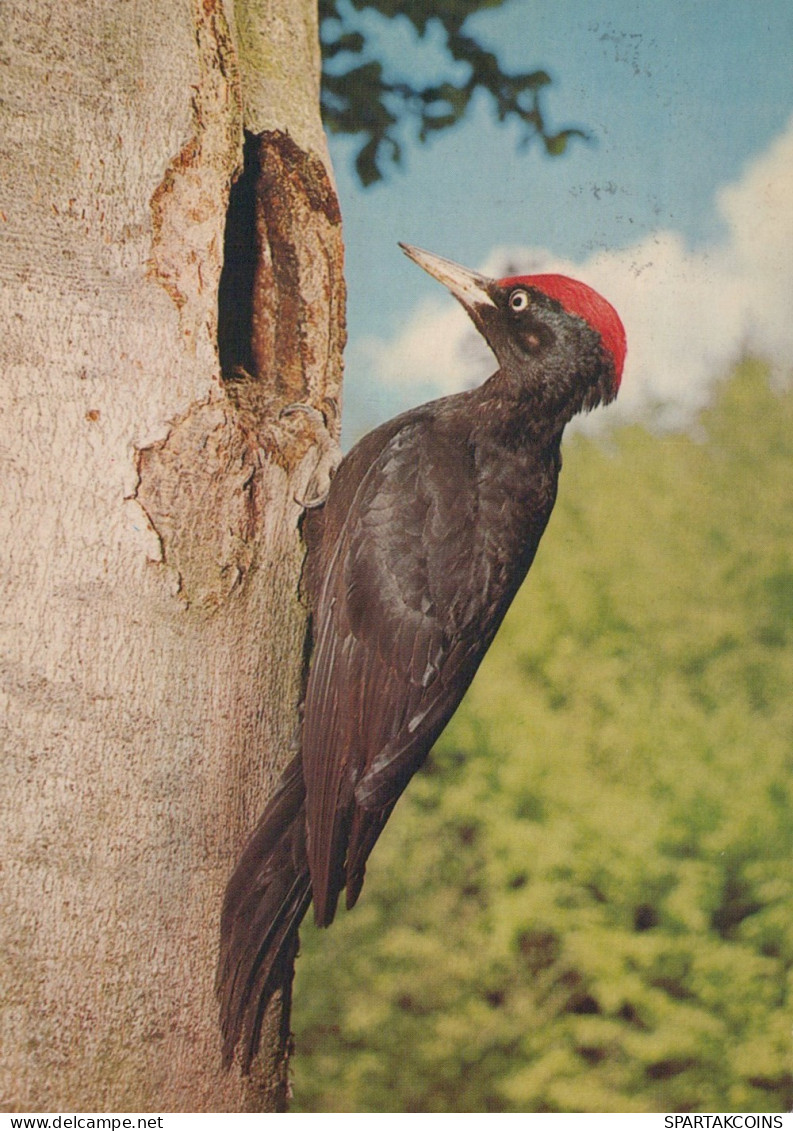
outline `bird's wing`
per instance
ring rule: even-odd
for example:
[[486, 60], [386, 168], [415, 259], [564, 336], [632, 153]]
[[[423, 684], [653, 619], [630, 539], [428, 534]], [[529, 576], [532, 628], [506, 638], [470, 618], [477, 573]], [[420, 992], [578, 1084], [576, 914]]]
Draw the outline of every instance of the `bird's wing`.
[[482, 552], [483, 535], [476, 520], [478, 501], [474, 452], [433, 433], [431, 417], [406, 422], [368, 467], [347, 505], [346, 515], [326, 566], [315, 609], [315, 644], [305, 703], [303, 761], [307, 798], [308, 847], [317, 922], [331, 922], [340, 889], [347, 883], [349, 904], [353, 903], [361, 886], [365, 861], [394, 804], [458, 704], [490, 642], [500, 619], [493, 611], [505, 586], [493, 574], [492, 556]]

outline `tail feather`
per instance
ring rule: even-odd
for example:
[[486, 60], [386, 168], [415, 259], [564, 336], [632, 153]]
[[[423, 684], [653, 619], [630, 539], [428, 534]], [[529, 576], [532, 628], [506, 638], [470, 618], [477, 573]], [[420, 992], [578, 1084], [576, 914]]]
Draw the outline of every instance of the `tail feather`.
[[311, 883], [305, 845], [305, 793], [299, 756], [289, 766], [244, 851], [227, 887], [221, 918], [221, 942], [215, 989], [219, 998], [224, 1065], [230, 1067], [236, 1046], [241, 1043], [240, 1059], [243, 1073], [247, 1073], [259, 1047], [263, 1017], [270, 999], [280, 989], [288, 996], [298, 944], [297, 930], [311, 901]]

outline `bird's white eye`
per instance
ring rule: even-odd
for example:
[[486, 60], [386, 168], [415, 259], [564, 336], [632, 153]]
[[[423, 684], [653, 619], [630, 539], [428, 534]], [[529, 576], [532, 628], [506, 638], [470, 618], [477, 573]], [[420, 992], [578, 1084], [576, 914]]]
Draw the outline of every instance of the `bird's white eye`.
[[528, 293], [524, 290], [520, 289], [515, 291], [510, 295], [509, 302], [510, 309], [515, 312], [523, 312], [529, 305], [530, 300]]

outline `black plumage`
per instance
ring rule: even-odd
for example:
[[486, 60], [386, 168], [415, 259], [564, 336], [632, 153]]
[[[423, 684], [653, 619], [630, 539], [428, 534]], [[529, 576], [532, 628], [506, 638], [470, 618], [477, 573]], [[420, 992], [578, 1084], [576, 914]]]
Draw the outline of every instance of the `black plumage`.
[[313, 647], [304, 708], [301, 751], [288, 767], [229, 883], [223, 908], [217, 984], [227, 1064], [242, 1038], [240, 1061], [245, 1072], [257, 1050], [263, 1013], [273, 992], [290, 989], [298, 926], [312, 899], [318, 924], [331, 923], [342, 890], [350, 907], [360, 894], [367, 858], [403, 790], [458, 706], [531, 564], [555, 503], [563, 428], [575, 413], [612, 400], [618, 389], [625, 352], [624, 330], [612, 306], [584, 284], [553, 275], [490, 280], [416, 248], [405, 251], [447, 286], [461, 302], [495, 354], [500, 368], [482, 387], [415, 408], [366, 435], [341, 463], [323, 506], [307, 511], [304, 524], [308, 553], [305, 577], [312, 610]]

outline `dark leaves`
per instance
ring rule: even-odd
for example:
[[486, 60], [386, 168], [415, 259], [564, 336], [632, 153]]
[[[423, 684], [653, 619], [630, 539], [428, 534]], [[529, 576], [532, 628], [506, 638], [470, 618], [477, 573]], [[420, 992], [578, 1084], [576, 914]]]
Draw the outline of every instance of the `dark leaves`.
[[[573, 137], [587, 139], [584, 131], [572, 127], [556, 132], [549, 131], [541, 95], [552, 79], [543, 69], [507, 75], [503, 70], [498, 57], [461, 29], [469, 16], [481, 10], [500, 7], [505, 0], [319, 0], [323, 56], [322, 113], [328, 131], [361, 137], [355, 167], [364, 186], [380, 181], [389, 165], [399, 164], [402, 154], [400, 135], [405, 122], [411, 122], [421, 143], [433, 134], [456, 125], [465, 117], [473, 98], [481, 92], [488, 96], [499, 122], [516, 121], [521, 129], [521, 143], [527, 145], [540, 140], [548, 156], [562, 155]], [[410, 23], [420, 38], [426, 35], [431, 25], [439, 23], [445, 35], [444, 52], [451, 72], [461, 77], [430, 84], [388, 77], [370, 42], [371, 21], [352, 28], [356, 12], [373, 11], [390, 20], [399, 16]]]

